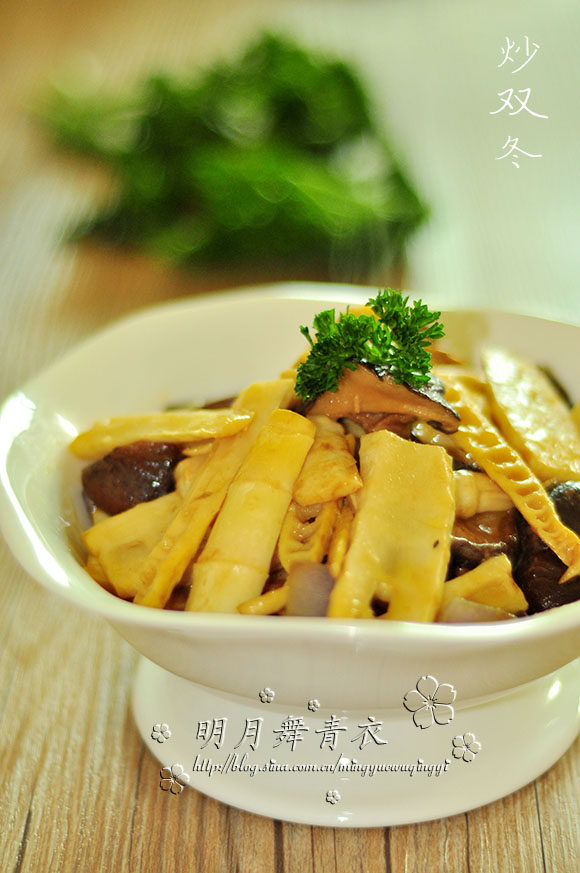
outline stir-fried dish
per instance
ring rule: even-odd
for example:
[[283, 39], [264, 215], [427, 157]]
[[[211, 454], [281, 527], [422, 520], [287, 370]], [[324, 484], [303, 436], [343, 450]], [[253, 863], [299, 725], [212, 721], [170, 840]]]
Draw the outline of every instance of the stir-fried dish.
[[140, 605], [189, 611], [433, 622], [473, 622], [511, 619], [580, 600], [580, 403], [571, 408], [558, 383], [537, 365], [501, 348], [485, 348], [479, 365], [455, 359], [437, 346], [444, 333], [438, 314], [388, 288], [366, 304], [338, 315], [330, 309], [315, 316], [313, 330], [301, 326], [310, 348], [278, 379], [251, 384], [236, 397], [201, 409], [182, 409], [101, 421], [70, 444], [74, 455], [91, 462], [83, 469], [82, 486], [93, 524], [83, 533], [89, 574], [111, 593]]

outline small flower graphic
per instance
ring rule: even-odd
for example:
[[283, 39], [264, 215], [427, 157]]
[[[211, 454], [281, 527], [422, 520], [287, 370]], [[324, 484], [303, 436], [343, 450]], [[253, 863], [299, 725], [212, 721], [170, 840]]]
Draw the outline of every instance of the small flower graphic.
[[336, 790], [327, 791], [325, 799], [327, 803], [329, 803], [333, 805], [340, 801], [341, 797], [340, 793]]
[[311, 699], [310, 701], [309, 699], [307, 706], [308, 710], [312, 712], [316, 712], [320, 707], [320, 703], [318, 699]]
[[188, 784], [190, 777], [184, 770], [183, 766], [177, 762], [168, 767], [164, 767], [160, 772], [161, 779], [160, 784], [161, 790], [168, 791], [175, 795], [180, 794], [183, 789], [184, 785]]
[[266, 687], [259, 692], [259, 698], [262, 703], [271, 703], [274, 699], [275, 695], [275, 691], [268, 687]]
[[452, 743], [452, 754], [457, 759], [461, 759], [467, 763], [472, 762], [482, 747], [480, 742], [476, 740], [475, 735], [471, 732], [467, 732], [462, 736], [458, 735], [453, 738]]
[[435, 722], [439, 725], [447, 725], [454, 717], [454, 710], [451, 705], [456, 698], [456, 691], [452, 685], [445, 683], [439, 684], [436, 678], [430, 675], [426, 675], [419, 678], [416, 684], [416, 688], [408, 691], [403, 700], [403, 705], [408, 711], [413, 713], [413, 720], [416, 726], [425, 729], [431, 727]]
[[171, 737], [171, 732], [168, 725], [165, 723], [158, 723], [153, 726], [151, 734], [151, 738], [159, 743], [163, 743]]

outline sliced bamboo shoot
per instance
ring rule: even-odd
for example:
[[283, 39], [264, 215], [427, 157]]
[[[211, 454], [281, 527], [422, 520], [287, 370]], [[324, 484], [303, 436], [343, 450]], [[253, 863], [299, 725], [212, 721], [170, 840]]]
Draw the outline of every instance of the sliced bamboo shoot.
[[234, 410], [246, 409], [253, 413], [253, 418], [245, 430], [232, 437], [226, 437], [216, 442], [179, 511], [148, 557], [141, 574], [139, 588], [134, 602], [153, 607], [163, 607], [197, 551], [208, 528], [217, 515], [224, 500], [229, 486], [255, 440], [262, 426], [268, 419], [272, 410], [287, 405], [293, 395], [291, 380], [276, 380], [268, 382], [255, 383], [244, 390], [233, 404]]
[[[482, 413], [470, 403], [469, 393], [460, 385], [454, 383], [447, 386], [446, 397], [460, 415], [461, 423], [454, 437], [456, 441], [509, 496], [524, 517], [542, 540], [570, 568], [580, 568], [580, 538], [561, 522], [549, 497], [542, 484], [516, 451]], [[572, 578], [573, 572], [566, 572], [561, 581]]]
[[272, 589], [263, 594], [261, 594], [242, 603], [237, 607], [237, 611], [242, 614], [259, 615], [270, 615], [278, 612], [285, 607], [289, 590], [285, 584], [277, 588]]
[[226, 498], [201, 555], [193, 567], [192, 586], [186, 609], [193, 611], [220, 612], [235, 612], [239, 604], [260, 595], [269, 573], [272, 557], [291, 498], [295, 482], [314, 439], [315, 426], [304, 417], [287, 410], [275, 410], [262, 428], [230, 487]]
[[[91, 568], [97, 570], [101, 567], [106, 577], [118, 595], [123, 598], [133, 598], [137, 592], [140, 572], [148, 555], [163, 534], [178, 510], [181, 503], [180, 495], [175, 491], [148, 502], [140, 503], [125, 511], [109, 517], [98, 523], [83, 533], [83, 540], [91, 556], [98, 561], [98, 565], [93, 562], [87, 563], [87, 570], [93, 575]], [[94, 575], [98, 582], [102, 580]]]
[[500, 511], [506, 510], [513, 506], [512, 500], [486, 473], [476, 472], [469, 470], [462, 469], [454, 471], [454, 476], [456, 507], [456, 517], [464, 519], [469, 518], [478, 513]]
[[240, 409], [201, 409], [192, 411], [174, 411], [121, 417], [108, 419], [95, 423], [92, 428], [78, 435], [70, 445], [70, 449], [77, 457], [88, 460], [94, 460], [102, 457], [118, 447], [140, 441], [175, 443], [190, 443], [210, 438], [231, 436], [246, 428], [251, 421], [252, 411]]
[[445, 582], [441, 610], [455, 598], [459, 598], [498, 608], [510, 613], [524, 612], [528, 606], [525, 596], [513, 578], [511, 564], [507, 555], [501, 554], [484, 561], [472, 570], [460, 576]]
[[560, 481], [571, 480], [580, 480], [580, 439], [569, 409], [546, 375], [534, 364], [512, 353], [499, 349], [485, 349], [482, 354], [482, 361], [492, 395], [492, 411], [501, 431], [531, 469], [541, 480], [556, 479]]
[[184, 499], [209, 457], [205, 454], [201, 454], [185, 458], [176, 465], [174, 472], [174, 476], [176, 489]]
[[362, 481], [358, 472], [356, 463], [341, 424], [325, 416], [310, 416], [316, 427], [316, 436], [312, 448], [307, 457], [294, 489], [294, 499], [304, 507], [336, 500], [359, 490], [362, 486]]
[[350, 546], [345, 558], [342, 572], [332, 592], [328, 615], [332, 617], [360, 617], [368, 613], [371, 601], [379, 584], [389, 588], [389, 609], [383, 618], [433, 622], [441, 604], [444, 580], [449, 559], [451, 534], [455, 511], [451, 459], [443, 448], [409, 442], [385, 430], [365, 435], [361, 438], [360, 459], [363, 488], [359, 495], [359, 507], [354, 519]]
[[350, 500], [345, 500], [340, 510], [329, 546], [327, 562], [331, 573], [336, 578], [338, 578], [342, 570], [344, 559], [350, 543], [350, 539], [352, 524], [354, 517], [354, 509]]
[[278, 545], [278, 556], [281, 564], [288, 573], [294, 561], [321, 563], [326, 555], [333, 532], [338, 513], [337, 501], [333, 501], [310, 507], [303, 507], [292, 501], [289, 507], [281, 529]]

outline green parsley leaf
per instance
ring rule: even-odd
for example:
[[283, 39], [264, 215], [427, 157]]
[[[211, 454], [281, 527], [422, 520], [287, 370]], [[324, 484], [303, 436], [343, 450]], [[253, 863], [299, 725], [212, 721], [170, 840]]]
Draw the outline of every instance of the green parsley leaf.
[[168, 71], [146, 77], [128, 97], [81, 88], [77, 81], [54, 88], [35, 104], [35, 115], [51, 133], [58, 146], [84, 155], [108, 168], [113, 182], [110, 199], [68, 232], [69, 239], [91, 238], [147, 252], [170, 264], [202, 271], [230, 268], [294, 276], [297, 268], [306, 275], [326, 275], [344, 264], [361, 280], [379, 263], [396, 268], [404, 264], [408, 242], [429, 212], [397, 157], [387, 131], [377, 124], [365, 87], [352, 66], [296, 43], [292, 37], [265, 33], [254, 40], [237, 56], [216, 60], [207, 68], [184, 78]]
[[299, 365], [295, 390], [305, 401], [310, 401], [327, 391], [336, 391], [344, 369], [354, 370], [361, 363], [369, 365], [380, 377], [388, 373], [397, 383], [405, 383], [413, 388], [418, 388], [430, 380], [431, 358], [427, 348], [433, 340], [444, 336], [443, 325], [437, 321], [441, 312], [432, 312], [419, 300], [410, 305], [400, 292], [389, 288], [381, 291], [367, 302], [378, 318], [366, 314], [340, 313], [337, 320], [334, 309], [322, 311], [313, 319], [314, 340], [308, 327], [302, 325], [300, 330], [310, 344], [311, 348], [308, 358]]

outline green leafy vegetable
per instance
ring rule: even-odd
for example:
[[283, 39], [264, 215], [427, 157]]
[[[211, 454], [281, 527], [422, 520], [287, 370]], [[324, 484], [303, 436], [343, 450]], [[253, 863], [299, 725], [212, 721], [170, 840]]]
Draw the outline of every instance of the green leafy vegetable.
[[418, 388], [430, 380], [431, 358], [427, 348], [434, 339], [444, 336], [443, 325], [437, 321], [441, 312], [432, 312], [419, 300], [408, 306], [409, 298], [392, 289], [382, 290], [367, 302], [377, 317], [364, 314], [340, 313], [337, 320], [334, 309], [322, 311], [314, 317], [313, 325], [316, 335], [313, 341], [308, 327], [302, 326], [300, 330], [310, 343], [311, 349], [307, 359], [299, 365], [295, 391], [306, 401], [313, 400], [325, 391], [337, 391], [339, 380], [345, 369], [354, 370], [361, 362], [369, 365], [381, 376], [387, 373], [398, 383], [405, 383], [414, 388]]
[[100, 95], [82, 98], [61, 90], [53, 93], [38, 112], [60, 146], [99, 160], [112, 170], [116, 190], [110, 202], [73, 232], [75, 237], [98, 237], [117, 244], [143, 248], [178, 264], [203, 266], [299, 264], [327, 272], [330, 264], [340, 278], [363, 277], [374, 264], [397, 265], [403, 261], [407, 240], [426, 216], [425, 208], [372, 116], [368, 98], [354, 72], [344, 62], [323, 58], [280, 36], [264, 35], [235, 62], [218, 62], [188, 83], [168, 74], [149, 78], [135, 97], [125, 102]]

